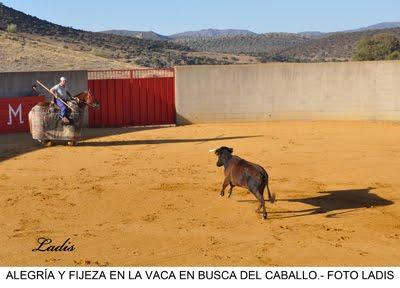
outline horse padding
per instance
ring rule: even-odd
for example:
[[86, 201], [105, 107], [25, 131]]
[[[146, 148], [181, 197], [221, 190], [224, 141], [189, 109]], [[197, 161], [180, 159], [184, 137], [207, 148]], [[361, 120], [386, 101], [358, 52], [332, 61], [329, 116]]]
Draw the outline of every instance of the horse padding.
[[46, 106], [35, 105], [29, 113], [29, 115], [32, 138], [40, 141], [47, 140], [57, 140], [76, 141], [80, 139], [83, 121], [84, 109], [80, 108], [74, 101], [69, 101], [68, 104], [72, 109], [69, 118], [71, 121], [71, 125], [64, 125], [61, 120], [59, 114], [60, 111], [57, 105], [53, 104]]

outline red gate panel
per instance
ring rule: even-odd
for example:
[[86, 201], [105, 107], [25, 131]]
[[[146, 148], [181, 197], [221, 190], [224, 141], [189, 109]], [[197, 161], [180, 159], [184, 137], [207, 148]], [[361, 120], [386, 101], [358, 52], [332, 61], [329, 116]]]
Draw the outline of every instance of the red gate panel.
[[[96, 80], [100, 82], [100, 94], [101, 96], [99, 100], [101, 104], [100, 105], [105, 108], [100, 109], [101, 114], [101, 118], [100, 122], [98, 122], [99, 127], [101, 127], [103, 123], [104, 126], [109, 126], [109, 122], [108, 105], [107, 90], [108, 92], [107, 85], [107, 80]], [[97, 91], [94, 91], [96, 98]], [[89, 109], [89, 111], [94, 111], [91, 109]]]
[[4, 133], [23, 132], [29, 131], [28, 113], [37, 103], [45, 100], [44, 96], [35, 96], [31, 97], [27, 97], [5, 98], [0, 98], [0, 133]]
[[115, 85], [115, 80], [113, 79], [108, 79], [106, 83], [107, 83], [107, 91], [108, 111], [108, 122], [109, 126], [117, 126], [116, 119], [116, 104]]
[[141, 123], [140, 118], [141, 120], [141, 109], [140, 94], [140, 90], [139, 79], [132, 79], [130, 82], [130, 91], [131, 103], [132, 107], [131, 110], [133, 114], [131, 125], [140, 125]]
[[132, 104], [131, 106], [130, 87], [130, 83], [127, 81], [123, 81], [122, 84], [122, 99], [121, 103], [122, 107], [122, 118], [123, 116], [122, 122], [122, 126], [128, 126], [132, 125], [133, 121], [133, 117], [131, 112]]
[[139, 79], [139, 96], [140, 94], [139, 100], [141, 105], [140, 106], [140, 120], [139, 125], [146, 125], [146, 123], [150, 123], [148, 120], [148, 106], [149, 102], [148, 91], [148, 83], [147, 79]]
[[154, 111], [155, 117], [155, 123], [160, 124], [162, 123], [161, 118], [162, 117], [161, 112], [161, 104], [162, 106], [160, 94], [161, 94], [161, 85], [162, 81], [154, 81], [154, 85], [155, 103]]
[[125, 79], [125, 81], [121, 79], [117, 79], [116, 81], [115, 79], [115, 92], [116, 112], [116, 126], [120, 127], [125, 125], [123, 123], [124, 116], [123, 105], [124, 101], [123, 96], [123, 82], [127, 82]]

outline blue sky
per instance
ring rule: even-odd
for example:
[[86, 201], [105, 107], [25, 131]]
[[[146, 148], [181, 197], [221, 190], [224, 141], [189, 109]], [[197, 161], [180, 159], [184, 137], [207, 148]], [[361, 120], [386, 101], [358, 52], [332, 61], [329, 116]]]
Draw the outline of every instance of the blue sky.
[[317, 0], [248, 0], [244, 1], [226, 0], [139, 0], [119, 0], [105, 1], [83, 0], [0, 0], [6, 5], [18, 10], [61, 25], [92, 31], [97, 31], [111, 29], [123, 29], [148, 31], [152, 30], [165, 35], [191, 30], [210, 28], [224, 29], [228, 28], [247, 29], [260, 33], [267, 32], [286, 32], [317, 31], [329, 32], [357, 28], [381, 22], [394, 21], [400, 21], [400, 0], [333, 0], [329, 1]]

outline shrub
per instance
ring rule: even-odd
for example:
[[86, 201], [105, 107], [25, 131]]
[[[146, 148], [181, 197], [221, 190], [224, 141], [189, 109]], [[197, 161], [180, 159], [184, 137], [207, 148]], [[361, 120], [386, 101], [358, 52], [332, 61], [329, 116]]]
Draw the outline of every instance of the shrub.
[[100, 57], [107, 58], [111, 58], [113, 57], [112, 53], [106, 50], [97, 48], [93, 48], [92, 51], [93, 54]]
[[8, 24], [7, 27], [7, 32], [10, 33], [16, 33], [17, 31], [17, 25], [15, 24]]
[[395, 51], [388, 56], [387, 59], [390, 60], [400, 60], [400, 50], [396, 50], [398, 51]]

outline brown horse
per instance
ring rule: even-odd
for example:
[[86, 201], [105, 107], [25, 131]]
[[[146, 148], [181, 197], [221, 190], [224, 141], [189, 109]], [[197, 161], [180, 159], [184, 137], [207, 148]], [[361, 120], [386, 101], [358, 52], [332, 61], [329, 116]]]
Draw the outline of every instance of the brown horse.
[[[89, 90], [88, 91], [84, 91], [72, 97], [72, 100], [75, 100], [81, 109], [85, 105], [97, 109], [100, 107], [99, 103], [93, 96], [89, 88]], [[48, 106], [53, 102], [43, 101], [41, 103], [40, 101], [37, 105], [44, 107]]]

